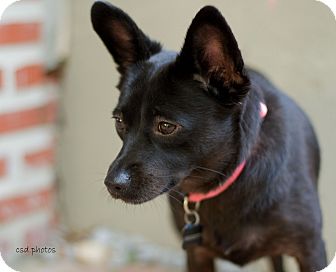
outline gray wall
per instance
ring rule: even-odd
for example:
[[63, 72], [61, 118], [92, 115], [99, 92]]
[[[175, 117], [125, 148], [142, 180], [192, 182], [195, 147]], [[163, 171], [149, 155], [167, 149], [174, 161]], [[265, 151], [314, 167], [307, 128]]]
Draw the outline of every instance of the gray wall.
[[[336, 151], [336, 88], [336, 59], [335, 55], [336, 43], [336, 23], [334, 17], [328, 8], [321, 3], [311, 0], [282, 0], [272, 9], [265, 0], [244, 1], [240, 0], [204, 1], [194, 0], [180, 1], [146, 0], [142, 1], [116, 0], [112, 2], [127, 11], [144, 31], [164, 44], [166, 48], [178, 50], [182, 45], [186, 30], [195, 14], [203, 5], [210, 4], [217, 6], [223, 13], [231, 25], [240, 45], [246, 63], [266, 73], [278, 86], [282, 88], [306, 110], [315, 125], [321, 143], [323, 163], [320, 185], [320, 193], [324, 217], [324, 235], [326, 239], [330, 258], [336, 252], [336, 216], [335, 212], [336, 200], [334, 193], [336, 189], [334, 162]], [[73, 228], [86, 228], [96, 225], [105, 224], [119, 230], [143, 235], [153, 241], [166, 245], [179, 246], [169, 221], [169, 210], [164, 197], [141, 206], [127, 206], [119, 201], [111, 200], [104, 188], [102, 181], [108, 166], [119, 150], [121, 143], [115, 132], [113, 120], [110, 120], [111, 111], [116, 103], [118, 92], [114, 87], [119, 79], [111, 58], [91, 28], [89, 17], [89, 10], [93, 0], [73, 0], [72, 28], [73, 36], [70, 61], [67, 71], [63, 99], [63, 113], [64, 125], [60, 139], [60, 175], [63, 185], [62, 189], [63, 205], [66, 211], [65, 221]]]

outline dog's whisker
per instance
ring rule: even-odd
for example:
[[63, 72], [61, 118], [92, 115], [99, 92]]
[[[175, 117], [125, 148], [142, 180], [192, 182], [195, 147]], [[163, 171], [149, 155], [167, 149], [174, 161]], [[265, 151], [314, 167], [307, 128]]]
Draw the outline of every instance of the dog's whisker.
[[220, 175], [224, 177], [226, 177], [228, 176], [223, 173], [216, 170], [204, 167], [198, 166], [194, 169], [197, 170], [203, 170], [208, 171], [219, 174]]
[[180, 205], [182, 205], [182, 204], [181, 200], [180, 200], [171, 194], [167, 195], [174, 200]]
[[[176, 193], [181, 196], [184, 197], [184, 194], [172, 188], [171, 187], [170, 191]], [[167, 189], [168, 189], [168, 188], [167, 187]]]
[[200, 176], [190, 175], [187, 177], [194, 178], [208, 181], [210, 178], [208, 177]]

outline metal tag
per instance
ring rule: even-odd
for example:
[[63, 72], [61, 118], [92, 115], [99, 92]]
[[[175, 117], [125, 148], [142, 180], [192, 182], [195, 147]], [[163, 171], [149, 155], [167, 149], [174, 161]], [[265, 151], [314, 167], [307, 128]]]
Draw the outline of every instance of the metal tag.
[[202, 226], [199, 224], [193, 224], [189, 223], [185, 225], [182, 232], [183, 236], [183, 243], [182, 245], [183, 249], [186, 249], [193, 246], [202, 244]]

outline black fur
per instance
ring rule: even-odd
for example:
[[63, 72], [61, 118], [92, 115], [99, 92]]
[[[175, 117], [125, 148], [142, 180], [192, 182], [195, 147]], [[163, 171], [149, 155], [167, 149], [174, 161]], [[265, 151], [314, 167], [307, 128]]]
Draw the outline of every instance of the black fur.
[[[216, 187], [231, 174], [240, 162], [246, 160], [246, 166], [237, 181], [226, 191], [217, 197], [202, 202], [200, 210], [201, 222], [204, 227], [203, 245], [187, 250], [189, 271], [214, 271], [214, 258], [220, 257], [241, 265], [264, 256], [271, 256], [275, 272], [283, 271], [281, 255], [287, 254], [296, 258], [302, 272], [314, 272], [326, 267], [326, 256], [321, 234], [322, 222], [317, 191], [317, 183], [320, 162], [318, 142], [309, 120], [299, 107], [258, 72], [245, 68], [240, 50], [229, 26], [216, 8], [208, 6], [201, 9], [194, 19], [187, 33], [184, 45], [179, 54], [163, 50], [159, 44], [149, 39], [124, 12], [108, 3], [96, 2], [92, 8], [92, 22], [95, 29], [118, 65], [121, 78], [119, 85], [120, 95], [118, 104], [114, 111], [117, 131], [123, 142], [123, 147], [109, 169], [105, 183], [112, 196], [130, 203], [142, 203], [168, 191], [177, 229], [181, 230], [184, 224], [181, 195], [191, 192], [206, 192]], [[264, 120], [259, 117], [260, 102], [266, 103], [269, 111]]]

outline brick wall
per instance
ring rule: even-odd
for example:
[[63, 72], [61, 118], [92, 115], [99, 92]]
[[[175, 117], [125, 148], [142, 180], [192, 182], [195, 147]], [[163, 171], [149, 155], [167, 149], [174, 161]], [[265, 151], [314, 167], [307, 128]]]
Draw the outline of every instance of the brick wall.
[[23, 0], [14, 4], [6, 10], [0, 23], [0, 252], [8, 258], [16, 257], [15, 248], [30, 245], [44, 244], [49, 234], [50, 225], [54, 223], [55, 215], [54, 208], [55, 190], [54, 153], [56, 136], [55, 131], [55, 123], [57, 112], [57, 104], [58, 90], [57, 81], [48, 79], [45, 74], [45, 65], [46, 61], [44, 28], [46, 16], [44, 0]]

